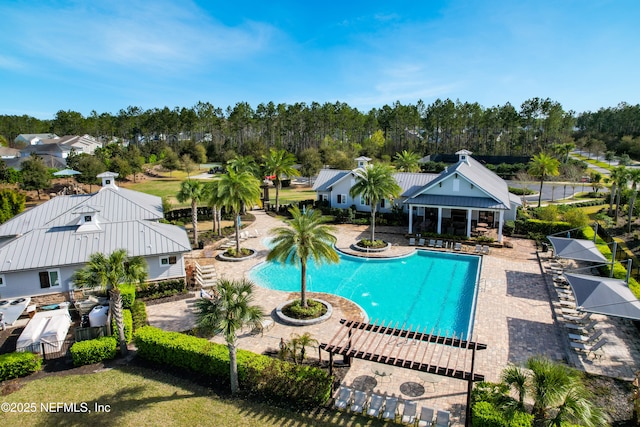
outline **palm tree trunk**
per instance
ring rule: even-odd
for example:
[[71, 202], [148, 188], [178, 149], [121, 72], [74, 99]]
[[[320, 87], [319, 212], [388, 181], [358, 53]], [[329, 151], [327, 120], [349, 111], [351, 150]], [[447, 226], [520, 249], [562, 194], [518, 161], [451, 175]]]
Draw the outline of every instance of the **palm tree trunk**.
[[614, 199], [616, 195], [616, 190], [617, 188], [614, 182], [611, 188], [610, 195], [610, 202], [608, 214], [611, 216], [613, 213], [613, 207]]
[[616, 203], [615, 218], [617, 222], [618, 216], [619, 218], [620, 204], [621, 194], [622, 190], [620, 186], [618, 186], [616, 194]]
[[124, 329], [122, 302], [120, 291], [116, 288], [112, 288], [110, 291], [110, 301], [112, 313], [115, 320], [121, 354], [122, 356], [126, 356], [128, 352], [127, 344]]
[[375, 204], [374, 205], [372, 200], [371, 215], [371, 242], [373, 243], [375, 239], [375, 225], [376, 209], [377, 203]]
[[232, 394], [236, 394], [239, 390], [238, 372], [237, 365], [237, 352], [235, 344], [227, 342], [229, 351], [230, 365], [230, 382], [231, 390]]
[[198, 242], [197, 221], [197, 204], [195, 200], [192, 200], [191, 206], [192, 210], [192, 222], [194, 233], [194, 245], [198, 246]]
[[628, 232], [631, 232], [632, 218], [634, 210], [634, 207], [637, 195], [637, 190], [635, 187], [634, 190], [632, 194], [632, 197], [630, 202], [628, 220]]
[[240, 256], [240, 243], [239, 232], [240, 226], [239, 228], [240, 214], [238, 213], [236, 214], [235, 223], [235, 228], [236, 248], [236, 254]]
[[306, 273], [307, 269], [306, 260], [302, 259], [301, 260], [301, 305], [302, 307], [306, 307], [308, 306], [307, 302], [306, 291]]
[[222, 235], [221, 230], [221, 214], [222, 216], [221, 209], [219, 208], [217, 208], [216, 212], [216, 220], [217, 224], [218, 234], [220, 236]]
[[277, 178], [276, 177], [275, 186], [275, 193], [276, 193], [275, 197], [276, 209], [276, 213], [280, 212], [279, 211], [279, 192], [281, 187], [281, 183], [279, 179]]
[[539, 194], [538, 207], [542, 206], [541, 205], [541, 202], [542, 192], [544, 180], [544, 176], [542, 176], [541, 179], [540, 183]]

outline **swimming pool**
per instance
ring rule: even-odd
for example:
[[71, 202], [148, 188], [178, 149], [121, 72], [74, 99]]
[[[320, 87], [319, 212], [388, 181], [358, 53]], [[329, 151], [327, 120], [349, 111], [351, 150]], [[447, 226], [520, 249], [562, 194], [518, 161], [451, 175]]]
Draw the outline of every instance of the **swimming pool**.
[[[455, 253], [419, 250], [405, 257], [380, 259], [355, 257], [341, 253], [339, 264], [324, 264], [318, 267], [311, 260], [308, 265], [307, 288], [308, 292], [320, 292], [338, 295], [353, 301], [365, 310], [370, 321], [398, 322], [398, 326], [436, 332], [469, 336], [472, 329], [472, 320], [475, 306], [476, 290], [480, 269], [480, 257]], [[300, 268], [268, 261], [255, 267], [249, 273], [250, 279], [260, 286], [270, 289], [293, 292], [300, 292]]]

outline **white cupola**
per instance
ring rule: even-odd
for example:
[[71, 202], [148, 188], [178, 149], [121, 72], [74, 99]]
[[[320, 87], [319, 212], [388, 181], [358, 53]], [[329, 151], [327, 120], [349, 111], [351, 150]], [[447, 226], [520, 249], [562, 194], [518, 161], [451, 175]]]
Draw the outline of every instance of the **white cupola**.
[[468, 158], [471, 156], [472, 152], [465, 149], [461, 150], [460, 150], [454, 154], [458, 155], [458, 160], [459, 162], [463, 161], [468, 164], [469, 164]]
[[115, 182], [115, 178], [119, 176], [119, 174], [117, 173], [107, 171], [97, 175], [97, 178], [101, 178], [102, 182], [102, 187], [105, 188], [112, 188], [117, 190], [118, 188]]
[[364, 156], [362, 156], [355, 159], [357, 163], [357, 168], [365, 168], [372, 159]]

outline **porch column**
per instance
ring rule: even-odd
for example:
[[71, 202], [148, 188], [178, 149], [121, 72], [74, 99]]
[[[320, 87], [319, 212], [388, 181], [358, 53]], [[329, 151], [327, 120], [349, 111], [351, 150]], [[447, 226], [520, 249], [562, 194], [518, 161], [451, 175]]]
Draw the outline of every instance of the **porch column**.
[[438, 208], [438, 212], [437, 229], [437, 234], [441, 234], [442, 215], [442, 207], [439, 206]]
[[414, 205], [409, 204], [409, 220], [408, 233], [410, 234], [414, 233], [412, 231], [412, 226], [413, 226], [412, 222], [413, 206]]
[[504, 211], [500, 209], [499, 214], [498, 234], [498, 243], [502, 243], [502, 231], [504, 219]]
[[468, 208], [470, 209], [467, 209], [467, 236], [465, 237], [470, 238], [471, 236], [471, 227], [472, 213], [472, 209]]

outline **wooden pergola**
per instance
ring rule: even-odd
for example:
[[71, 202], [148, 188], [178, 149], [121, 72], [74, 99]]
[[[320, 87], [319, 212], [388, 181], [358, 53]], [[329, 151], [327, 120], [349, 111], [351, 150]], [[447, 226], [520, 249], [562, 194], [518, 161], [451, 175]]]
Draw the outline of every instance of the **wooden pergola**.
[[333, 354], [342, 355], [347, 362], [350, 358], [355, 358], [441, 376], [468, 381], [466, 421], [470, 423], [470, 396], [474, 381], [484, 381], [484, 375], [474, 373], [475, 357], [476, 351], [486, 349], [487, 345], [459, 338], [444, 336], [430, 332], [415, 331], [389, 323], [385, 326], [384, 321], [380, 324], [341, 319], [339, 323], [343, 325], [329, 342], [320, 344], [320, 348], [330, 353], [330, 375], [333, 375]]

